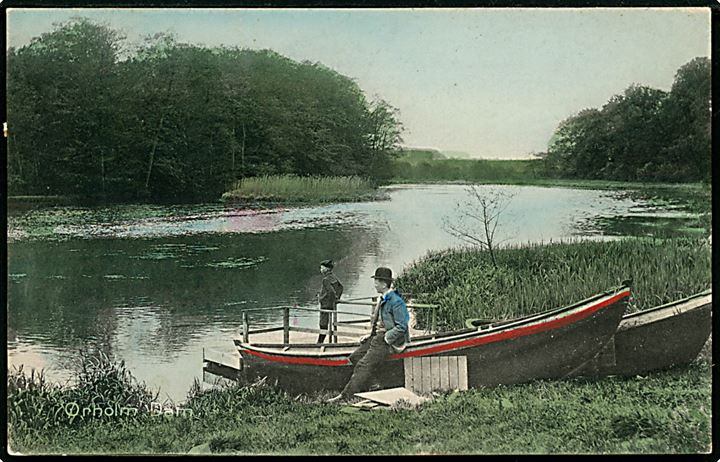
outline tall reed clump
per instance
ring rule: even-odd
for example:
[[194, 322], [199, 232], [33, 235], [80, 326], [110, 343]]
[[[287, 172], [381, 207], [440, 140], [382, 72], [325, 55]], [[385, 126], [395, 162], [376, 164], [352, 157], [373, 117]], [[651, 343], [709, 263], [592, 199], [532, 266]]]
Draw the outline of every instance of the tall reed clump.
[[46, 433], [54, 428], [78, 427], [90, 422], [112, 419], [114, 421], [141, 417], [150, 411], [157, 398], [157, 393], [152, 391], [143, 383], [138, 382], [126, 367], [123, 361], [114, 361], [101, 352], [84, 352], [80, 353], [76, 372], [73, 381], [66, 384], [59, 384], [48, 381], [42, 371], [32, 370], [28, 373], [22, 366], [8, 370], [8, 380], [7, 413], [10, 434], [15, 442], [29, 441], [40, 432]]
[[[625, 279], [633, 278], [632, 290], [633, 296], [629, 310], [640, 310], [679, 299], [710, 288], [711, 284], [711, 250], [706, 240], [690, 238], [674, 239], [629, 239], [613, 241], [588, 241], [507, 248], [498, 250], [496, 254], [498, 268], [494, 270], [489, 254], [479, 249], [461, 248], [429, 253], [406, 269], [396, 283], [401, 291], [416, 294], [423, 294], [421, 302], [440, 304], [437, 315], [438, 327], [461, 328], [467, 318], [505, 319], [568, 305], [617, 286]], [[420, 323], [427, 322], [427, 313], [419, 312], [417, 316]]]
[[237, 182], [232, 190], [223, 194], [222, 200], [226, 202], [239, 201], [310, 203], [341, 201], [370, 200], [376, 198], [377, 192], [376, 185], [370, 180], [356, 176], [308, 177], [303, 177], [292, 175], [280, 175], [276, 176], [264, 176], [247, 178]]

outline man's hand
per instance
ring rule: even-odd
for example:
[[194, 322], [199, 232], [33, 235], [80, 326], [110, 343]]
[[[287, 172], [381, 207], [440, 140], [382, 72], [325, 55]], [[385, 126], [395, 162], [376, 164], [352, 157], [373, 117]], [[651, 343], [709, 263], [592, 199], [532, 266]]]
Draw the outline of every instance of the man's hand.
[[359, 341], [360, 341], [361, 344], [366, 342], [370, 337], [370, 335], [369, 334], [361, 337]]
[[389, 345], [396, 353], [399, 353], [405, 350], [406, 346], [406, 344], [400, 345], [402, 346], [397, 346], [389, 342], [387, 338], [387, 333], [386, 336], [384, 338], [385, 343]]

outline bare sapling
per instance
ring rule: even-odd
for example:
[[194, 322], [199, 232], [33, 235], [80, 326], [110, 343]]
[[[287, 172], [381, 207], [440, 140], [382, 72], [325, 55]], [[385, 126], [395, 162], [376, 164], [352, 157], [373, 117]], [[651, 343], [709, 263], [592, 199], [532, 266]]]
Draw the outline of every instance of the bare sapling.
[[515, 195], [498, 189], [482, 189], [476, 185], [469, 185], [467, 191], [469, 198], [463, 203], [458, 203], [456, 216], [459, 217], [452, 221], [446, 216], [443, 225], [446, 232], [472, 245], [477, 246], [488, 251], [494, 268], [497, 269], [496, 250], [505, 239], [499, 241], [495, 239], [500, 216], [506, 209]]

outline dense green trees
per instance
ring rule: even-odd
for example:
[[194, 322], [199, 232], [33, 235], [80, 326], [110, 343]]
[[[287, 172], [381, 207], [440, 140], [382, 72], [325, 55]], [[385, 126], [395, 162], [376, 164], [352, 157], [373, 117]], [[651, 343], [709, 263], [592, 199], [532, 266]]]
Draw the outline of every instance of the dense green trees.
[[28, 45], [8, 51], [8, 118], [9, 128], [8, 185], [10, 194], [73, 194], [81, 197], [111, 200], [192, 200], [215, 199], [239, 178], [264, 174], [291, 173], [302, 175], [348, 175], [383, 176], [401, 140], [397, 110], [382, 100], [368, 101], [356, 82], [320, 64], [307, 62], [298, 63], [273, 52], [230, 48], [206, 48], [180, 43], [171, 35], [159, 33], [131, 51], [120, 32], [78, 17], [34, 39]]
[[670, 92], [634, 85], [625, 90], [623, 94], [614, 96], [600, 109], [586, 109], [562, 122], [554, 133], [544, 158], [547, 173], [553, 176], [572, 178], [654, 181], [693, 181], [710, 179], [711, 140], [710, 83], [710, 61], [706, 58], [695, 58], [678, 70]]

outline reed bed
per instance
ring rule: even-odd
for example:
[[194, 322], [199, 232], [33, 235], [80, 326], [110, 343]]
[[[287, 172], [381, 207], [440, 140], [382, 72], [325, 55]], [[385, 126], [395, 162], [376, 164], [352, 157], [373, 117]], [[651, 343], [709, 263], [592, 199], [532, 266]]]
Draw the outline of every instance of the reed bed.
[[[467, 318], [506, 319], [570, 304], [617, 286], [625, 279], [633, 279], [629, 311], [641, 310], [682, 298], [710, 288], [711, 284], [711, 251], [707, 240], [694, 238], [659, 239], [628, 238], [614, 241], [582, 241], [531, 245], [500, 249], [496, 254], [498, 269], [494, 268], [487, 252], [472, 248], [460, 248], [429, 253], [406, 269], [396, 284], [402, 292], [422, 294], [422, 302], [439, 304], [438, 327], [453, 328], [463, 327]], [[419, 324], [427, 323], [426, 313], [418, 313]]]
[[22, 366], [8, 370], [7, 413], [10, 435], [22, 440], [39, 432], [47, 432], [57, 428], [77, 428], [84, 425], [87, 421], [118, 420], [126, 420], [148, 414], [159, 395], [143, 383], [137, 381], [122, 361], [115, 361], [101, 352], [80, 351], [72, 381], [65, 384], [55, 383], [47, 380], [42, 370], [25, 371]]
[[247, 178], [237, 182], [231, 191], [225, 193], [222, 197], [223, 201], [263, 202], [318, 203], [327, 202], [371, 200], [377, 198], [377, 187], [371, 180], [355, 176], [303, 177], [291, 175], [278, 175], [276, 176], [264, 176]]

